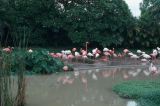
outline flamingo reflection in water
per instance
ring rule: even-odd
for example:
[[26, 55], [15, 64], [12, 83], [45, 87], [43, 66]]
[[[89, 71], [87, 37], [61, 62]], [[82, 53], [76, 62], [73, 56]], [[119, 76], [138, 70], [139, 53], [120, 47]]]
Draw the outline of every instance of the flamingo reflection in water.
[[88, 90], [88, 81], [86, 77], [84, 76], [86, 75], [82, 75], [81, 77], [81, 81], [85, 88], [86, 93]]
[[109, 70], [104, 70], [106, 71], [102, 71], [102, 77], [106, 78], [110, 77], [111, 73], [111, 71]]
[[129, 76], [127, 72], [123, 71], [122, 73], [123, 75], [123, 79], [127, 80], [128, 78], [129, 80]]
[[57, 80], [57, 82], [64, 84], [62, 85], [69, 84], [70, 85], [74, 83], [74, 78], [72, 78], [69, 76], [61, 76], [63, 77], [59, 77]]
[[132, 77], [136, 77], [138, 74], [139, 76], [139, 74], [142, 70], [138, 68], [135, 72], [134, 70], [128, 71], [128, 74], [132, 76]]
[[114, 80], [115, 76], [116, 72], [117, 74], [117, 68], [113, 68], [115, 69], [112, 69], [112, 77]]

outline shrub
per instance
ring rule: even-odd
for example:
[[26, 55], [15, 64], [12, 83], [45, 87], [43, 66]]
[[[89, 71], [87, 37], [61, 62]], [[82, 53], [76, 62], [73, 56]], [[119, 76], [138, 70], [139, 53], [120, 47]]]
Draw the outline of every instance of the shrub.
[[29, 52], [25, 50], [17, 50], [12, 53], [13, 60], [12, 61], [13, 65], [12, 66], [12, 70], [13, 72], [17, 72], [16, 68], [18, 65], [20, 61], [18, 59], [17, 61], [17, 56], [22, 56], [22, 54], [25, 58], [25, 66], [26, 72], [40, 74], [50, 74], [55, 72], [59, 72], [62, 71], [62, 67], [64, 66], [63, 62], [56, 58], [54, 58], [47, 54], [50, 53], [46, 50], [36, 50], [32, 52]]
[[39, 51], [35, 51], [31, 53], [27, 53], [26, 60], [26, 68], [28, 71], [32, 71], [36, 73], [47, 74], [53, 73], [56, 72], [61, 71], [64, 64], [58, 59], [54, 58], [47, 54], [49, 53], [49, 52], [45, 50], [37, 50]]

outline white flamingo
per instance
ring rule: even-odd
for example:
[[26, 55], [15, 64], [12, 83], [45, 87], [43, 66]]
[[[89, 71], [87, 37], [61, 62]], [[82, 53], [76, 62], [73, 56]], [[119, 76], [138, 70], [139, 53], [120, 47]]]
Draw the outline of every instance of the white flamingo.
[[143, 52], [141, 50], [137, 50], [137, 53], [140, 54]]
[[97, 58], [101, 55], [98, 53], [97, 53], [95, 54], [95, 58]]
[[104, 48], [103, 51], [104, 52], [108, 52], [110, 50], [108, 48]]
[[92, 53], [95, 55], [97, 52], [98, 48], [96, 48], [92, 50]]
[[133, 54], [130, 58], [134, 59], [138, 59], [140, 57], [135, 54]]
[[151, 56], [147, 54], [144, 52], [143, 52], [141, 56], [146, 59], [151, 59]]
[[89, 52], [87, 55], [88, 56], [91, 58], [94, 56], [93, 54]]

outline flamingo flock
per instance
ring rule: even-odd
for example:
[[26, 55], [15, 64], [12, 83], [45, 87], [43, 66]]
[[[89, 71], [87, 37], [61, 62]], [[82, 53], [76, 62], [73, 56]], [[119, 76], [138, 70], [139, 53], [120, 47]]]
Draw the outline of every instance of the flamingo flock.
[[[113, 49], [103, 48], [103, 50], [101, 50], [97, 48], [95, 48], [90, 51], [88, 49], [88, 42], [86, 42], [86, 48], [84, 49], [82, 48], [78, 50], [77, 48], [73, 48], [70, 50], [63, 50], [60, 52], [48, 52], [50, 53], [48, 54], [54, 58], [59, 58], [63, 60], [67, 60], [78, 59], [98, 59], [103, 61], [106, 62], [114, 58], [123, 58], [128, 57], [132, 60], [140, 60], [142, 62], [146, 62], [150, 60], [157, 60], [158, 56], [159, 58], [160, 51], [160, 47], [158, 47], [152, 50], [152, 52], [148, 54], [145, 52], [141, 50], [137, 50], [135, 53], [131, 51], [128, 49], [124, 49], [122, 52], [116, 53], [114, 47]], [[11, 47], [7, 47], [7, 48], [2, 49], [3, 51], [8, 52], [13, 52], [11, 51], [15, 48]], [[30, 53], [35, 52], [31, 49], [29, 49], [28, 52]]]
[[160, 48], [158, 46], [157, 48], [152, 50], [152, 52], [148, 54], [145, 52], [141, 50], [137, 50], [135, 53], [127, 49], [124, 49], [123, 52], [119, 53], [116, 53], [114, 47], [113, 49], [103, 48], [102, 52], [100, 49], [96, 48], [95, 48], [90, 51], [88, 50], [87, 45], [89, 43], [86, 43], [86, 50], [81, 48], [79, 53], [77, 49], [78, 48], [74, 48], [71, 50], [62, 50], [61, 53], [49, 53], [52, 57], [57, 58], [59, 58], [63, 60], [71, 60], [75, 58], [76, 59], [80, 59], [80, 58], [85, 60], [86, 59], [100, 60], [101, 61], [106, 62], [113, 61], [110, 59], [114, 59], [114, 58], [123, 60], [124, 58], [124, 61], [126, 57], [130, 59], [130, 60], [134, 60], [136, 62], [140, 62], [145, 63], [150, 62], [149, 69], [152, 73], [157, 73], [157, 69], [155, 65], [154, 65], [152, 61], [153, 61], [157, 62], [156, 61], [159, 56], [160, 52]]
[[[97, 48], [95, 48], [91, 50], [88, 49], [88, 42], [86, 42], [86, 48], [84, 49], [82, 48], [78, 50], [77, 48], [73, 48], [70, 50], [63, 50], [60, 52], [50, 52], [48, 53], [51, 57], [56, 58], [60, 58], [58, 59], [72, 61], [73, 59], [78, 60], [76, 59], [81, 59], [83, 60], [88, 59], [97, 60], [101, 61], [106, 62], [112, 61], [112, 59], [120, 59], [122, 60], [128, 58], [131, 60], [135, 60], [139, 62], [145, 63], [149, 62], [150, 63], [148, 71], [144, 71], [145, 74], [148, 75], [151, 73], [157, 74], [158, 73], [159, 73], [157, 68], [153, 63], [153, 61], [156, 62], [159, 56], [160, 52], [160, 47], [158, 47], [152, 50], [151, 53], [147, 53], [141, 50], [137, 50], [136, 52], [132, 52], [131, 50], [127, 49], [125, 49], [121, 52], [117, 53], [114, 48], [110, 49], [106, 48], [106, 47], [101, 50]], [[15, 47], [6, 47], [8, 48], [3, 48], [2, 51], [7, 52], [12, 52], [14, 48]], [[64, 71], [67, 71], [69, 67], [65, 66], [63, 68]], [[31, 49], [28, 50], [29, 53], [33, 53], [34, 51]], [[95, 79], [97, 79], [94, 74], [93, 77]], [[136, 76], [136, 72], [135, 74], [132, 76]], [[125, 74], [124, 74], [125, 76], [127, 75]], [[106, 76], [108, 75], [103, 75]], [[125, 78], [127, 78], [126, 76]]]
[[158, 57], [160, 52], [160, 48], [158, 46], [155, 50], [154, 48], [153, 51], [149, 54], [148, 54], [145, 52], [141, 50], [137, 50], [136, 53], [134, 53], [131, 51], [127, 49], [124, 49], [123, 52], [119, 53], [116, 53], [114, 47], [113, 49], [103, 48], [102, 52], [100, 49], [96, 48], [95, 48], [92, 50], [90, 52], [86, 46], [87, 49], [83, 49], [77, 50], [77, 48], [73, 48], [72, 50], [62, 50], [61, 52], [57, 53], [52, 52], [48, 54], [55, 58], [59, 58], [63, 60], [81, 59], [91, 59], [96, 60], [94, 59], [98, 60], [97, 59], [101, 60], [105, 62], [109, 61], [110, 59], [117, 58], [122, 58], [120, 59], [127, 57], [128, 57], [132, 60], [140, 60], [142, 62], [146, 62], [150, 60], [156, 60]]

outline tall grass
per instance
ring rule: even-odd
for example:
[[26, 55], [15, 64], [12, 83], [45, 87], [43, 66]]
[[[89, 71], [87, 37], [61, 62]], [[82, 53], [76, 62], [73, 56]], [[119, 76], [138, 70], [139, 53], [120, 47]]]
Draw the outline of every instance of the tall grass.
[[2, 53], [0, 63], [0, 106], [14, 106], [14, 102], [13, 104], [14, 100], [12, 94], [11, 79], [11, 63], [10, 54], [6, 54]]
[[[21, 53], [22, 49], [26, 49], [27, 48], [27, 44], [28, 40], [27, 37], [28, 37], [26, 32], [27, 32], [26, 28], [24, 26], [21, 31], [19, 31], [23, 33], [18, 33], [17, 36], [19, 36], [19, 34], [22, 34], [22, 38], [17, 40], [15, 36], [15, 42], [14, 42], [16, 46], [18, 43], [18, 50], [16, 54], [12, 55], [12, 52], [5, 52], [2, 50], [1, 49], [0, 60], [0, 106], [24, 106], [25, 104], [25, 90], [26, 86], [24, 73], [25, 71], [25, 65], [24, 61], [25, 57], [25, 54]], [[12, 80], [12, 71], [13, 63], [15, 67], [15, 63], [16, 64], [16, 68], [17, 72], [15, 77], [17, 78], [17, 84], [15, 84]], [[15, 89], [14, 89], [12, 85], [16, 86]], [[17, 91], [15, 95], [14, 92], [16, 91]]]
[[24, 106], [25, 104], [25, 87], [26, 87], [24, 74], [25, 70], [24, 56], [22, 55], [18, 57], [17, 60], [17, 61], [21, 61], [20, 62], [17, 67], [18, 69], [17, 70], [18, 84], [18, 90], [16, 98], [16, 106]]

